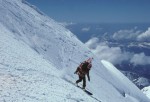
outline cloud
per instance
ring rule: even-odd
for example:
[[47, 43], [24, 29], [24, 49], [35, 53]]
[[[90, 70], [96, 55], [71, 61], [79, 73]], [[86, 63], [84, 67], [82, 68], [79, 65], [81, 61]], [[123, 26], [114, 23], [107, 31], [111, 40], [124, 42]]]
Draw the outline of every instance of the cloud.
[[136, 41], [150, 41], [150, 26], [147, 31], [146, 29], [146, 31], [142, 33], [142, 31], [138, 30], [137, 31], [137, 27], [132, 28], [134, 29], [126, 30], [120, 30], [114, 33], [112, 38], [119, 41], [120, 40], [127, 40], [131, 41], [129, 40]]
[[86, 46], [91, 49], [95, 49], [97, 47], [99, 43], [99, 39], [95, 37], [91, 38], [90, 40], [85, 43]]
[[88, 27], [80, 29], [84, 32], [88, 32], [90, 29], [90, 27]]
[[120, 64], [124, 61], [126, 61], [135, 65], [145, 65], [150, 64], [150, 56], [147, 56], [143, 53], [141, 53], [137, 54], [125, 51], [122, 51], [120, 47], [108, 47], [110, 46], [106, 43], [108, 42], [100, 42], [98, 38], [95, 37], [91, 39], [85, 43], [86, 46], [100, 59], [104, 59], [109, 61], [114, 64]]
[[75, 25], [77, 23], [69, 22], [71, 23], [63, 22], [59, 22], [59, 24], [66, 27], [71, 25]]
[[124, 52], [123, 53], [119, 47], [110, 47], [104, 42], [99, 42], [98, 38], [93, 38], [91, 39], [87, 42], [85, 43], [87, 47], [89, 47], [95, 55], [101, 59], [104, 59], [109, 61], [114, 64], [119, 64], [123, 61], [131, 59], [130, 58], [130, 53]]
[[103, 46], [99, 45], [100, 46], [97, 46], [95, 50], [92, 51], [101, 59], [104, 59], [109, 61], [113, 63], [114, 64], [120, 64], [121, 62], [129, 59], [129, 55], [127, 53], [123, 53], [119, 47], [110, 47], [106, 45], [101, 45]]
[[97, 27], [96, 30], [103, 30], [103, 28], [99, 27]]
[[137, 36], [140, 35], [141, 31], [136, 31], [136, 26], [134, 29], [126, 30], [119, 30], [119, 31], [114, 33], [113, 35], [113, 39], [118, 40], [135, 40], [136, 41]]
[[130, 61], [132, 63], [135, 65], [143, 65], [150, 64], [150, 56], [147, 56], [143, 53], [139, 53], [141, 54], [134, 54], [134, 55]]
[[137, 40], [140, 41], [150, 41], [150, 28], [149, 26], [148, 30], [139, 35], [138, 34]]

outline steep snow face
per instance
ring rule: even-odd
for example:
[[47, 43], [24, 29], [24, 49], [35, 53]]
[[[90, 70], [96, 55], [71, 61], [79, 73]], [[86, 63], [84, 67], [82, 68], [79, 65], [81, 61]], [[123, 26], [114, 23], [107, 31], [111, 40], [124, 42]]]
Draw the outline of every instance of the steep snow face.
[[71, 85], [58, 76], [59, 71], [49, 62], [41, 57], [39, 54], [32, 49], [26, 44], [20, 40], [16, 39], [12, 32], [8, 31], [4, 26], [2, 26], [0, 22], [0, 29], [1, 27], [0, 34], [1, 34], [0, 41], [0, 102], [64, 102], [68, 101], [70, 102], [81, 101], [83, 100], [87, 102], [89, 101], [92, 102], [96, 102], [96, 101], [77, 88]]
[[[5, 26], [12, 32], [15, 34], [16, 38], [22, 39], [23, 41], [29, 45], [38, 52], [41, 53], [44, 57], [52, 62], [58, 67], [56, 68], [61, 68], [64, 66], [62, 62], [64, 62], [64, 60], [69, 60], [62, 57], [64, 55], [68, 56], [68, 54], [70, 58], [73, 56], [70, 56], [76, 52], [73, 51], [77, 51], [78, 48], [81, 43], [78, 39], [75, 38], [73, 34], [62, 26], [58, 24], [53, 20], [45, 16], [41, 13], [39, 14], [40, 11], [38, 11], [38, 12], [33, 9], [31, 5], [29, 5], [29, 6], [22, 3], [21, 0], [18, 3], [18, 0], [1, 0], [0, 12], [1, 12], [0, 20], [3, 24]], [[71, 41], [72, 39], [73, 37], [75, 41], [76, 42]], [[79, 53], [81, 52], [79, 51], [78, 51]], [[59, 64], [57, 63], [58, 61], [59, 63]], [[69, 47], [72, 46], [71, 48]]]
[[[18, 0], [0, 0], [0, 39], [0, 57], [1, 55], [0, 64], [0, 89], [2, 97], [0, 101], [7, 101], [18, 102], [23, 101], [27, 102], [31, 101], [48, 102], [65, 102], [67, 101], [72, 102], [76, 101], [95, 102], [100, 99], [103, 102], [149, 102], [149, 99], [135, 86], [127, 79], [115, 68], [109, 62], [105, 61], [102, 63], [86, 48], [84, 44], [79, 41], [71, 32], [66, 29], [61, 25], [46, 16], [34, 7], [30, 5], [24, 1]], [[64, 80], [69, 80], [73, 82], [77, 79], [77, 75], [73, 74], [80, 62], [86, 59], [91, 56], [94, 57], [93, 66], [90, 73], [91, 81], [87, 83], [87, 88], [94, 94], [93, 97], [89, 97], [86, 93]]]

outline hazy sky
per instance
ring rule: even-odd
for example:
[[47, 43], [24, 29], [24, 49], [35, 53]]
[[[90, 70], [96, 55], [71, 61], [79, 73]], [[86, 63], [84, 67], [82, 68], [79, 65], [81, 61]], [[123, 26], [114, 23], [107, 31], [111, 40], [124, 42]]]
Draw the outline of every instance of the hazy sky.
[[150, 0], [25, 0], [37, 7], [46, 14], [55, 20], [61, 22], [75, 22], [73, 23], [82, 22], [98, 22], [96, 23], [103, 22], [113, 22], [118, 23], [123, 22], [128, 23], [135, 22], [133, 23], [144, 22], [149, 22], [150, 24]]

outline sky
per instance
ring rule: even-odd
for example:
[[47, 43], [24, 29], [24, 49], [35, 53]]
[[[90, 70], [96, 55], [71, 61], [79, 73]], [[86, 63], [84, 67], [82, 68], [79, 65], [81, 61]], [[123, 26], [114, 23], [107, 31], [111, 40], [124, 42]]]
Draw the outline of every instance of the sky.
[[109, 23], [150, 23], [150, 0], [25, 0], [30, 3], [34, 5], [47, 15], [51, 17], [53, 19], [59, 22], [68, 22], [79, 23], [83, 22], [94, 23], [102, 23], [100, 22]]

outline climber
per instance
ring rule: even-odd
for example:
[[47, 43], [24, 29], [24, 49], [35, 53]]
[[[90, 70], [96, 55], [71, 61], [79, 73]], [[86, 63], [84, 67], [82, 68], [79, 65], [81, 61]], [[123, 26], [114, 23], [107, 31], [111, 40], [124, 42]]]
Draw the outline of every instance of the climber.
[[77, 68], [75, 72], [74, 73], [74, 74], [78, 74], [79, 78], [76, 82], [77, 87], [79, 85], [77, 84], [83, 80], [83, 85], [82, 89], [85, 90], [86, 84], [86, 74], [88, 78], [88, 81], [90, 81], [90, 79], [89, 72], [92, 66], [92, 62], [93, 58], [90, 58], [80, 64]]

